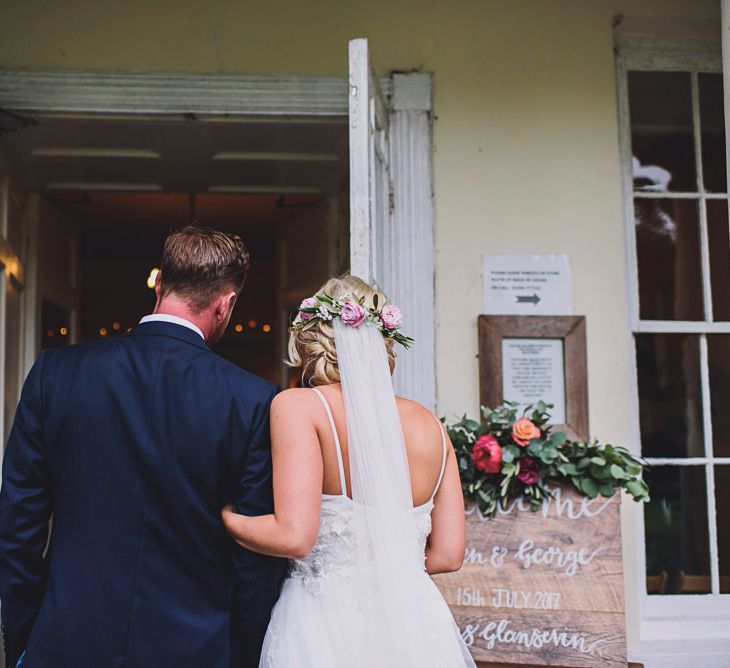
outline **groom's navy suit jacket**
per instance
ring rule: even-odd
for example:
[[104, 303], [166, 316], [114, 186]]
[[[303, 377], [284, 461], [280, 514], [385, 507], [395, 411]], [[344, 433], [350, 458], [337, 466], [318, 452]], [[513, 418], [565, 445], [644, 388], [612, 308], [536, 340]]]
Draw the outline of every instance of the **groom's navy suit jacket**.
[[[43, 352], [27, 378], [4, 458], [0, 511], [0, 592], [7, 661], [10, 668], [27, 648], [25, 668], [234, 668], [257, 666], [263, 637], [284, 572], [284, 562], [238, 549], [223, 529], [219, 510], [233, 500], [241, 513], [258, 514], [272, 512], [271, 472], [268, 411], [276, 387], [213, 354], [195, 332], [176, 324], [149, 321], [123, 337]], [[45, 557], [49, 518], [53, 528]]]

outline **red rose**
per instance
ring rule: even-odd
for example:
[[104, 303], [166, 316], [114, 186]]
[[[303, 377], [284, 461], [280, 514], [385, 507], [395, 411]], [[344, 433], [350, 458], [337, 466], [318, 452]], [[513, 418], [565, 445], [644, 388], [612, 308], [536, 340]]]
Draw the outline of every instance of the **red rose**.
[[471, 457], [477, 469], [485, 473], [497, 473], [501, 470], [502, 456], [502, 448], [494, 437], [490, 435], [483, 435], [477, 440], [472, 449], [472, 453]]
[[518, 480], [527, 485], [531, 485], [537, 482], [540, 476], [540, 469], [537, 460], [531, 457], [523, 457], [519, 459], [520, 471], [517, 476]]

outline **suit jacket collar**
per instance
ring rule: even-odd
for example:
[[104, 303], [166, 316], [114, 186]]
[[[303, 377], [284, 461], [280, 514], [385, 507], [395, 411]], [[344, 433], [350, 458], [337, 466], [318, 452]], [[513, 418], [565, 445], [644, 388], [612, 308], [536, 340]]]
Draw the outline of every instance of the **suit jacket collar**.
[[184, 326], [173, 323], [158, 321], [137, 324], [128, 335], [130, 336], [143, 336], [147, 335], [172, 337], [191, 344], [203, 349], [209, 349], [205, 341], [194, 331]]

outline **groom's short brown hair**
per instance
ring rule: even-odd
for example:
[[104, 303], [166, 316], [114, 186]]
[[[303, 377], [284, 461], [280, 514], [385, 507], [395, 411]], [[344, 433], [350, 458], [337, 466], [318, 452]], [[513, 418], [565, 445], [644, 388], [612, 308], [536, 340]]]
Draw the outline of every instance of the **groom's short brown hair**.
[[249, 264], [249, 252], [238, 235], [226, 233], [195, 225], [170, 233], [165, 242], [160, 271], [160, 287], [162, 296], [173, 292], [187, 301], [192, 309], [199, 312], [206, 309], [219, 294], [225, 290], [232, 290], [239, 294], [243, 287]]

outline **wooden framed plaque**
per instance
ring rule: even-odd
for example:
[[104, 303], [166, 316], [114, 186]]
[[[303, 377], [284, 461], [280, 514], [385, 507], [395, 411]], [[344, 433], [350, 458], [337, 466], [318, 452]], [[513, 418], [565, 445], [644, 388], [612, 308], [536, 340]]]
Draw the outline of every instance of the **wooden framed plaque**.
[[495, 407], [507, 400], [516, 402], [522, 407], [542, 399], [554, 405], [552, 413], [555, 428], [568, 433], [571, 438], [585, 440], [589, 437], [585, 316], [501, 316], [481, 315], [478, 320], [479, 351], [480, 401], [482, 406]]

